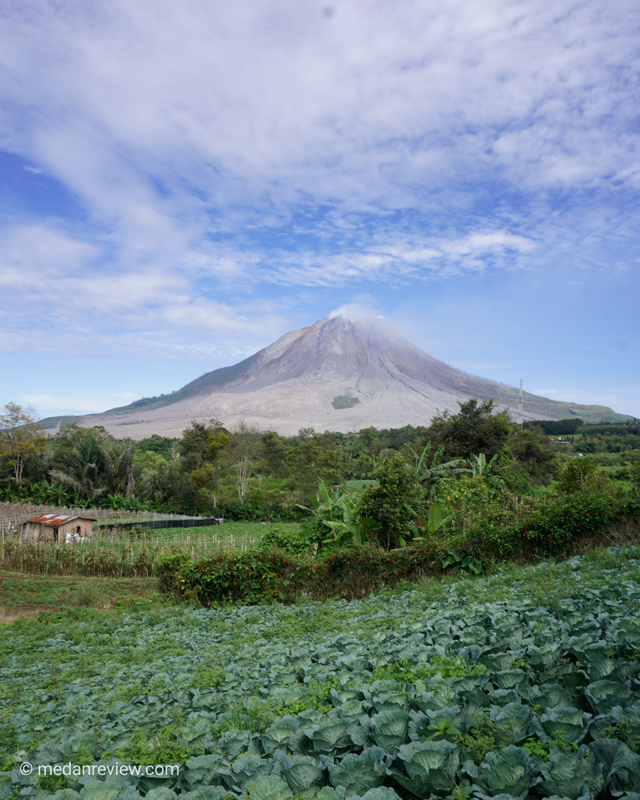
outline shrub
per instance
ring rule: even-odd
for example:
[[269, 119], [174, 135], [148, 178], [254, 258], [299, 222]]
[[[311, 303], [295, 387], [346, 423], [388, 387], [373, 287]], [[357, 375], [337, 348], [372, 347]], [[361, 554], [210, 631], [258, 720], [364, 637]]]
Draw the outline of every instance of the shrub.
[[[462, 533], [441, 537], [439, 532], [429, 540], [389, 552], [369, 545], [344, 547], [322, 558], [311, 559], [302, 555], [305, 533], [291, 536], [291, 549], [299, 549], [299, 554], [271, 549], [191, 560], [183, 551], [159, 559], [156, 568], [161, 590], [206, 605], [223, 602], [248, 604], [275, 601], [289, 603], [304, 598], [322, 600], [337, 597], [357, 599], [375, 590], [442, 573], [446, 568], [467, 569], [478, 572], [494, 560], [516, 557], [534, 560], [538, 556], [559, 555], [584, 539], [605, 531], [626, 519], [640, 517], [640, 500], [574, 494], [541, 507], [530, 509], [517, 522], [511, 521], [498, 524], [488, 519], [482, 520]], [[287, 537], [276, 529], [270, 543], [272, 548], [287, 543]]]
[[267, 550], [250, 553], [220, 555], [215, 557], [192, 560], [180, 553], [161, 559], [157, 566], [161, 591], [172, 593], [182, 598], [195, 599], [203, 605], [228, 602], [247, 604], [275, 601], [289, 603], [305, 597], [317, 600], [327, 599], [338, 596], [347, 599], [356, 599], [384, 586], [394, 587], [399, 581], [414, 580], [442, 572], [443, 548], [432, 542], [397, 551], [387, 552], [369, 546], [345, 548], [322, 559], [314, 560]]
[[516, 522], [499, 526], [487, 521], [481, 521], [467, 531], [467, 542], [485, 551], [503, 557], [517, 554], [532, 557], [538, 554], [549, 555], [560, 555], [581, 541], [610, 529], [624, 520], [640, 517], [640, 501], [636, 499], [623, 500], [605, 495], [584, 495], [577, 493], [531, 510]]
[[373, 519], [380, 527], [379, 539], [382, 545], [389, 549], [393, 547], [404, 546], [411, 537], [410, 525], [415, 517], [412, 507], [418, 513], [422, 512], [423, 498], [415, 480], [415, 474], [400, 454], [385, 460], [374, 472], [378, 485], [364, 490], [359, 506], [361, 516]]
[[583, 495], [590, 494], [612, 494], [614, 490], [613, 482], [607, 475], [604, 470], [600, 469], [592, 457], [588, 456], [581, 458], [575, 458], [563, 466], [558, 473], [558, 478], [560, 486], [560, 491], [564, 494], [582, 493]]
[[272, 550], [279, 550], [285, 553], [296, 555], [304, 555], [309, 551], [313, 544], [313, 540], [304, 528], [297, 531], [285, 530], [276, 524], [268, 527], [266, 532], [261, 539], [259, 548], [261, 551]]
[[493, 526], [502, 525], [513, 518], [513, 513], [506, 507], [512, 505], [511, 496], [501, 478], [495, 477], [465, 475], [458, 478], [446, 478], [441, 483], [440, 499], [445, 511], [453, 516], [454, 525], [458, 531], [465, 531], [470, 527], [490, 520]]

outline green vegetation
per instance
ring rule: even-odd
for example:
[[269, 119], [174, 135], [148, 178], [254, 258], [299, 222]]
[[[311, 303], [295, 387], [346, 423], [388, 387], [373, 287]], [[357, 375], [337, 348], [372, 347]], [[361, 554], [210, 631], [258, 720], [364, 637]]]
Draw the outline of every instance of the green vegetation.
[[[0, 628], [0, 762], [1, 796], [77, 798], [111, 797], [188, 798], [313, 800], [482, 797], [621, 797], [640, 788], [639, 733], [640, 549], [609, 548], [563, 562], [523, 568], [508, 564], [489, 577], [455, 576], [426, 580], [409, 591], [384, 591], [358, 601], [199, 609], [148, 602], [136, 608], [79, 608], [23, 620]], [[77, 765], [179, 764], [181, 774], [168, 777], [134, 776], [38, 776], [37, 766], [69, 763]], [[37, 768], [27, 777], [14, 768], [27, 759]]]
[[[493, 401], [469, 400], [454, 414], [447, 412], [434, 418], [431, 427], [381, 431], [369, 427], [354, 435], [320, 434], [309, 428], [286, 440], [273, 432], [258, 433], [245, 426], [229, 433], [216, 421], [192, 423], [179, 441], [153, 436], [140, 444], [112, 438], [102, 429], [65, 428], [40, 451], [35, 446], [24, 456], [20, 483], [13, 473], [15, 459], [6, 456], [0, 463], [5, 495], [24, 494], [61, 501], [73, 491], [75, 503], [209, 514], [249, 524], [255, 520], [281, 523], [281, 528], [262, 527], [247, 536], [228, 527], [172, 531], [132, 530], [110, 539], [80, 543], [70, 551], [8, 541], [4, 549], [5, 568], [57, 574], [152, 576], [163, 552], [189, 550], [192, 563], [207, 562], [202, 572], [214, 587], [219, 581], [212, 573], [235, 571], [233, 551], [280, 552], [296, 558], [298, 579], [285, 589], [283, 579], [264, 583], [266, 598], [326, 597], [327, 586], [312, 588], [308, 581], [318, 564], [344, 548], [370, 547], [383, 553], [409, 547], [416, 568], [404, 571], [414, 579], [425, 573], [427, 561], [416, 555], [426, 549], [444, 553], [455, 568], [487, 569], [504, 558], [519, 560], [571, 554], [586, 543], [613, 536], [627, 542], [637, 518], [640, 493], [640, 462], [630, 462], [620, 474], [600, 463], [604, 454], [581, 455], [568, 451], [577, 445], [545, 436], [538, 424], [519, 431], [503, 413], [494, 413]], [[576, 425], [570, 420], [573, 439], [596, 427], [595, 441], [635, 440], [638, 425]], [[374, 588], [395, 577], [371, 569], [353, 585]], [[196, 595], [217, 603], [218, 593], [192, 588]], [[245, 595], [234, 588], [230, 595], [255, 601], [260, 592]], [[50, 480], [30, 480], [43, 465]]]
[[281, 437], [273, 432], [260, 433], [245, 426], [233, 433], [224, 429], [218, 421], [193, 422], [178, 440], [153, 435], [137, 444], [129, 439], [115, 439], [102, 428], [84, 429], [70, 423], [49, 439], [10, 423], [6, 431], [20, 431], [30, 442], [22, 457], [19, 477], [15, 473], [16, 455], [8, 438], [0, 455], [0, 498], [61, 506], [83, 506], [219, 516], [237, 520], [299, 519], [301, 505], [309, 507], [320, 479], [331, 486], [352, 481], [372, 480], [377, 466], [398, 452], [409, 462], [419, 458], [426, 445], [432, 446], [429, 471], [423, 459], [421, 481], [427, 490], [428, 472], [434, 472], [433, 485], [437, 483], [449, 461], [483, 453], [488, 460], [499, 451], [501, 459], [511, 461], [510, 475], [520, 493], [530, 491], [530, 486], [547, 483], [554, 471], [552, 445], [533, 431], [518, 434], [503, 414], [494, 415], [492, 402], [469, 401], [456, 415], [446, 414], [435, 418], [430, 428], [412, 427], [379, 431], [368, 427], [356, 434], [318, 433], [311, 429], [301, 429], [296, 437]]
[[165, 602], [157, 592], [157, 582], [153, 579], [66, 577], [47, 575], [27, 575], [20, 573], [2, 572], [0, 576], [0, 618], [42, 611], [56, 612], [80, 607], [107, 608], [117, 605], [121, 606], [134, 605], [141, 601], [157, 603]]
[[[88, 542], [50, 547], [2, 539], [5, 570], [0, 579], [0, 784], [0, 798], [199, 800], [385, 800], [540, 797], [632, 800], [640, 790], [640, 547], [620, 547], [637, 541], [640, 516], [640, 459], [634, 457], [638, 425], [568, 425], [572, 433], [546, 433], [539, 425], [519, 430], [488, 401], [473, 401], [434, 419], [432, 426], [341, 435], [302, 429], [295, 438], [193, 422], [179, 441], [153, 436], [139, 444], [71, 425], [47, 442], [26, 426], [23, 439], [5, 437], [0, 460], [0, 484], [5, 497], [102, 505], [110, 509], [149, 509], [233, 518], [221, 526], [153, 530], [139, 526]], [[24, 760], [39, 766], [66, 764], [104, 766], [178, 764], [180, 775], [22, 775], [17, 768]]]
[[209, 557], [223, 553], [251, 551], [262, 544], [265, 532], [273, 531], [266, 541], [274, 541], [283, 536], [289, 541], [300, 540], [301, 525], [284, 523], [273, 525], [258, 523], [231, 522], [224, 525], [204, 526], [193, 528], [172, 528], [155, 530], [140, 526], [130, 529], [110, 531], [66, 547], [11, 539], [5, 540], [2, 547], [4, 569], [36, 574], [44, 573], [49, 575], [147, 577], [156, 575], [156, 561], [169, 551], [189, 552], [193, 557]]
[[337, 410], [349, 408], [353, 407], [360, 402], [358, 397], [352, 396], [349, 391], [346, 391], [344, 395], [335, 396], [332, 402], [333, 408]]

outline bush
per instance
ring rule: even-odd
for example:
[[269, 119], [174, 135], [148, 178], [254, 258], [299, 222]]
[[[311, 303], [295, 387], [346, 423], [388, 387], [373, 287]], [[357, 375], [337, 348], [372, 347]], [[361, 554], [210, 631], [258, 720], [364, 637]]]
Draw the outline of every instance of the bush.
[[640, 501], [636, 499], [623, 500], [605, 495], [584, 495], [577, 493], [565, 498], [560, 498], [544, 506], [533, 509], [517, 522], [500, 526], [484, 521], [472, 527], [467, 533], [466, 540], [469, 546], [474, 545], [483, 551], [501, 557], [519, 554], [529, 558], [539, 555], [558, 555], [573, 548], [582, 541], [604, 532], [625, 520], [640, 517]]
[[367, 546], [342, 549], [319, 561], [270, 551], [226, 555], [192, 560], [179, 554], [161, 560], [157, 566], [161, 591], [169, 592], [186, 599], [194, 598], [203, 605], [228, 602], [247, 604], [275, 601], [290, 603], [303, 598], [321, 600], [337, 597], [356, 599], [384, 586], [394, 587], [399, 581], [414, 580], [442, 572], [442, 563], [445, 552], [442, 546], [432, 542], [398, 551], [388, 552]]
[[367, 545], [345, 547], [321, 558], [312, 559], [303, 554], [309, 543], [308, 532], [286, 534], [276, 527], [268, 533], [265, 548], [255, 552], [222, 555], [193, 560], [184, 552], [174, 553], [159, 560], [156, 567], [161, 590], [185, 599], [193, 599], [205, 606], [215, 603], [228, 602], [247, 604], [278, 601], [288, 603], [304, 598], [319, 600], [341, 597], [349, 600], [363, 597], [372, 591], [444, 572], [448, 568], [478, 571], [493, 561], [516, 557], [528, 560], [566, 553], [581, 542], [610, 529], [626, 519], [640, 518], [640, 499], [619, 499], [604, 495], [587, 496], [577, 493], [543, 506], [524, 508], [518, 521], [481, 520], [467, 529], [464, 534], [450, 531], [444, 536], [439, 532], [429, 540], [410, 547], [387, 551]]
[[387, 549], [404, 545], [411, 537], [411, 523], [415, 516], [413, 509], [418, 513], [422, 512], [423, 500], [422, 493], [415, 480], [415, 474], [400, 454], [385, 460], [374, 472], [378, 485], [366, 489], [361, 498], [358, 509], [361, 516], [373, 519], [380, 529], [379, 540]]
[[492, 526], [499, 526], [513, 519], [512, 507], [514, 498], [508, 491], [501, 478], [467, 475], [456, 478], [446, 478], [442, 480], [439, 497], [444, 509], [444, 514], [452, 514], [457, 531], [464, 531], [482, 522], [490, 521]]
[[244, 504], [237, 500], [232, 500], [226, 503], [218, 505], [214, 514], [230, 521], [260, 521], [267, 520], [296, 521], [304, 518], [307, 512], [299, 507], [292, 505], [285, 505], [279, 502], [271, 502], [261, 493], [257, 493], [247, 497]]
[[303, 555], [308, 553], [313, 544], [313, 540], [309, 535], [308, 531], [302, 529], [297, 531], [283, 530], [279, 525], [273, 525], [268, 527], [260, 542], [259, 548], [261, 551], [270, 550], [279, 550], [285, 553], [293, 555]]
[[579, 492], [583, 494], [612, 494], [615, 488], [612, 481], [607, 475], [604, 470], [600, 468], [591, 456], [573, 459], [562, 467], [558, 473], [558, 478], [561, 492], [568, 495]]

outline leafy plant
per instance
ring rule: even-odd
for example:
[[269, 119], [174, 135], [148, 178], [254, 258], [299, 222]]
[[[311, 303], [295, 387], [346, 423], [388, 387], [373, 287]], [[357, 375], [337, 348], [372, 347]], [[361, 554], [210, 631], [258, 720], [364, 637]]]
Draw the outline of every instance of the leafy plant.
[[481, 562], [477, 559], [461, 550], [452, 549], [448, 549], [445, 557], [442, 562], [443, 570], [453, 565], [462, 570], [467, 569], [474, 574], [479, 575], [483, 570]]
[[453, 459], [444, 463], [439, 463], [444, 451], [444, 445], [439, 445], [428, 466], [428, 458], [430, 454], [432, 443], [428, 441], [420, 455], [407, 443], [405, 447], [414, 457], [415, 480], [423, 487], [427, 498], [433, 499], [437, 496], [440, 483], [443, 478], [462, 474], [468, 472], [467, 468], [460, 466], [464, 461], [459, 458]]
[[441, 504], [436, 501], [430, 505], [426, 519], [422, 519], [414, 512], [416, 519], [413, 525], [411, 525], [411, 530], [414, 535], [413, 541], [424, 541], [433, 538], [438, 531], [449, 523], [453, 519], [453, 515], [443, 517]]
[[387, 549], [406, 546], [411, 533], [410, 525], [415, 513], [411, 509], [420, 499], [413, 473], [399, 453], [385, 460], [376, 470], [375, 475], [378, 485], [365, 490], [359, 503], [359, 511], [362, 516], [375, 520], [380, 530], [378, 541]]
[[[633, 751], [640, 726], [639, 660], [640, 548], [615, 549], [560, 563], [521, 568], [510, 565], [478, 580], [456, 579], [429, 583], [411, 591], [371, 596], [348, 603], [341, 599], [297, 604], [224, 605], [208, 610], [176, 605], [99, 611], [86, 609], [44, 614], [0, 628], [0, 735], [6, 772], [0, 773], [0, 795], [30, 797], [63, 789], [64, 797], [124, 792], [129, 800], [175, 796], [211, 800], [295, 800], [439, 798], [545, 797], [621, 797], [640, 788], [640, 757]], [[180, 764], [180, 775], [159, 778], [142, 775], [129, 783], [109, 778], [89, 784], [19, 775], [14, 758], [41, 764]], [[380, 568], [421, 558], [420, 551], [387, 552], [361, 546], [308, 565], [354, 576], [369, 557]], [[272, 588], [288, 568], [265, 553], [248, 576]], [[191, 560], [171, 553], [175, 582], [196, 574], [224, 588], [224, 570], [199, 573]], [[542, 581], [563, 589], [553, 605], [541, 603], [536, 591]], [[242, 559], [232, 566], [238, 587], [243, 583]], [[315, 577], [333, 589], [332, 578]]]
[[471, 471], [472, 477], [486, 477], [493, 472], [497, 472], [504, 467], [497, 467], [496, 463], [498, 459], [498, 454], [495, 454], [488, 462], [483, 452], [478, 455], [471, 455], [468, 461]]
[[340, 486], [332, 490], [328, 488], [323, 480], [319, 479], [318, 484], [319, 490], [312, 504], [312, 513], [316, 521], [316, 527], [317, 535], [314, 548], [314, 555], [318, 554], [321, 548], [340, 546], [353, 542], [364, 544], [376, 527], [374, 521], [361, 514], [358, 500]]

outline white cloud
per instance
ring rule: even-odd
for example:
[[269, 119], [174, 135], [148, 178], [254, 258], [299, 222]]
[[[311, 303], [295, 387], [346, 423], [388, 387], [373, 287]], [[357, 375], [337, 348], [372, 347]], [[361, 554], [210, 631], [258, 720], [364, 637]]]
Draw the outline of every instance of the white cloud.
[[[343, 0], [329, 18], [319, 6], [286, 0], [246, 0], [214, 5], [192, 0], [112, 0], [86, 5], [43, 0], [39, 5], [15, 4], [0, 18], [0, 146], [30, 162], [23, 169], [63, 184], [87, 217], [70, 220], [5, 215], [0, 243], [0, 304], [5, 320], [0, 347], [145, 350], [180, 355], [217, 349], [225, 336], [238, 352], [287, 330], [286, 312], [267, 303], [246, 307], [264, 287], [284, 298], [293, 286], [329, 289], [373, 283], [400, 286], [498, 270], [552, 270], [561, 261], [570, 273], [609, 268], [612, 246], [637, 252], [636, 200], [640, 171], [636, 139], [638, 6], [632, 2], [517, 0], [388, 3]], [[622, 281], [628, 253], [622, 252], [615, 278]]]
[[330, 312], [329, 318], [334, 318], [340, 316], [353, 321], [375, 318], [380, 319], [385, 318], [377, 312], [374, 299], [366, 295], [361, 295], [357, 301], [345, 304]]
[[[102, 213], [119, 219], [120, 225], [158, 230], [136, 217], [135, 204], [142, 203], [168, 220], [195, 187], [218, 208], [259, 203], [266, 192], [278, 210], [305, 195], [317, 202], [337, 201], [360, 211], [374, 204], [394, 208], [415, 204], [424, 193], [425, 180], [454, 180], [490, 168], [502, 168], [512, 180], [548, 185], [607, 183], [613, 171], [624, 181], [635, 146], [626, 126], [635, 113], [627, 85], [633, 74], [637, 12], [629, 1], [610, 7], [594, 0], [578, 7], [566, 0], [552, 6], [540, 0], [527, 4], [504, 0], [478, 5], [470, 0], [441, 5], [410, 3], [400, 7], [346, 0], [332, 19], [323, 18], [316, 5], [247, 1], [213, 7], [190, 1], [177, 7], [166, 0], [116, 0], [88, 14], [78, 6], [61, 13], [52, 1], [40, 4], [37, 17], [19, 5], [4, 17], [3, 61], [9, 72], [4, 82], [6, 143], [24, 147]], [[148, 175], [161, 182], [172, 195], [158, 194]]]
[[27, 394], [21, 396], [21, 401], [27, 402], [51, 415], [54, 410], [63, 413], [99, 413], [109, 409], [130, 403], [139, 397], [131, 392], [122, 392], [120, 393], [106, 394], [93, 396], [89, 395], [69, 396], [59, 396], [47, 394]]

